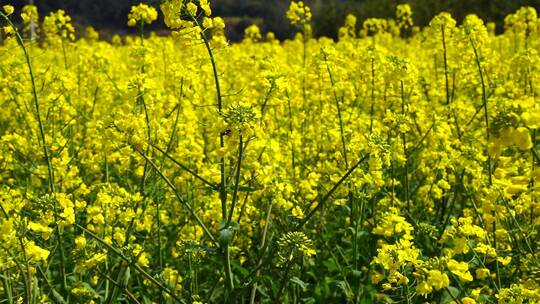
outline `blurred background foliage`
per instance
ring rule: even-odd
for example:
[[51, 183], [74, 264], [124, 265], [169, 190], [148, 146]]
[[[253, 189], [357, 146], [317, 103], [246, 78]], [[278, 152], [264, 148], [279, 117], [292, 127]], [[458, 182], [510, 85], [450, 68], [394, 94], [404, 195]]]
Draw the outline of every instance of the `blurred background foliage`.
[[[361, 23], [367, 18], [373, 17], [384, 18], [393, 18], [395, 9], [398, 4], [407, 3], [413, 7], [415, 25], [423, 26], [427, 24], [433, 16], [442, 11], [448, 11], [460, 22], [468, 13], [475, 13], [486, 21], [494, 21], [497, 25], [498, 32], [503, 29], [504, 17], [522, 6], [532, 6], [538, 10], [540, 6], [540, 0], [385, 0], [305, 0], [313, 7], [314, 21], [314, 33], [317, 37], [324, 36], [335, 38], [339, 27], [343, 24], [344, 17], [349, 13], [356, 15]], [[292, 37], [294, 30], [289, 26], [284, 14], [291, 0], [211, 0], [214, 13], [225, 18], [228, 28], [228, 38], [234, 41], [242, 38], [244, 28], [251, 24], [256, 24], [260, 26], [263, 32], [273, 31], [281, 39]], [[143, 2], [158, 6], [161, 0], [34, 0], [39, 9], [42, 16], [53, 10], [64, 9], [73, 17], [76, 27], [83, 28], [88, 25], [93, 25], [105, 38], [115, 33], [125, 34], [129, 32], [126, 22], [126, 17], [132, 5]], [[3, 2], [11, 3], [19, 7], [33, 0], [8, 0]], [[161, 27], [157, 25], [152, 30], [160, 31]]]

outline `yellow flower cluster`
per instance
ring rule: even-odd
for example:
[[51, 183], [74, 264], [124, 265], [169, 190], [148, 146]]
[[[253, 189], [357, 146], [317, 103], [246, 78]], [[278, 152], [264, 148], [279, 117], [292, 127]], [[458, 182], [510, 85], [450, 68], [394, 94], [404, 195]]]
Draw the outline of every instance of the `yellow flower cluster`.
[[244, 32], [245, 36], [246, 39], [250, 39], [253, 41], [258, 41], [262, 39], [262, 34], [261, 36], [260, 28], [256, 25], [252, 25], [248, 27], [247, 27]]
[[[74, 34], [75, 30], [71, 22], [71, 17], [66, 14], [64, 10], [59, 10], [56, 12], [54, 12], [44, 18], [42, 28], [45, 35], [46, 40], [51, 44], [61, 44], [61, 41], [72, 41], [76, 39]], [[34, 20], [33, 10], [30, 6], [28, 17], [30, 20]]]
[[401, 4], [396, 7], [396, 21], [399, 28], [406, 29], [411, 28], [413, 25], [412, 15], [413, 13], [411, 7], [407, 4]]
[[292, 24], [303, 24], [307, 23], [311, 21], [312, 15], [310, 7], [305, 5], [303, 1], [292, 1], [287, 12], [286, 13], [287, 18], [289, 19]]
[[7, 15], [5, 16], [9, 16], [12, 15], [14, 11], [14, 7], [11, 5], [5, 5], [3, 6], [2, 7], [2, 8], [4, 12]]
[[153, 21], [157, 20], [158, 15], [157, 10], [153, 7], [142, 3], [138, 5], [131, 7], [130, 13], [128, 15], [128, 25], [132, 27], [137, 25], [138, 23], [146, 25], [150, 25]]

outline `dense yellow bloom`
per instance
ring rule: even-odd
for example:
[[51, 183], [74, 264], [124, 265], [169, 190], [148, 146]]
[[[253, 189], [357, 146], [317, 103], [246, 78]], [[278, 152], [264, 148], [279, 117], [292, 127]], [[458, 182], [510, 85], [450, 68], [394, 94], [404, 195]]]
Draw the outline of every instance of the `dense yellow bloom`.
[[524, 112], [521, 117], [527, 126], [528, 127], [532, 129], [539, 129], [540, 127], [540, 112], [538, 111], [531, 112], [527, 111], [529, 112]]
[[374, 18], [367, 18], [362, 25], [362, 28], [366, 35], [373, 35], [381, 33], [384, 33], [388, 28], [388, 21], [384, 19]]
[[476, 304], [477, 302], [473, 299], [469, 297], [465, 297], [461, 299], [461, 302], [464, 304]]
[[315, 249], [314, 249], [306, 246], [302, 246], [301, 250], [304, 256], [309, 257], [310, 257], [316, 254], [316, 253]]
[[46, 38], [49, 43], [57, 45], [61, 43], [62, 40], [67, 40], [72, 41], [76, 38], [74, 34], [75, 30], [71, 22], [71, 17], [66, 14], [64, 10], [60, 10], [50, 13], [44, 20], [42, 26]]
[[261, 39], [262, 37], [259, 27], [256, 25], [251, 25], [245, 29], [245, 39], [248, 39], [253, 41], [257, 41]]
[[14, 7], [11, 5], [5, 5], [3, 6], [2, 7], [3, 11], [5, 12], [6, 16], [10, 16], [14, 11]]
[[165, 23], [169, 28], [174, 29], [179, 29], [182, 25], [182, 21], [180, 18], [180, 13], [184, 4], [182, 0], [169, 0], [167, 1], [162, 1], [160, 5], [163, 14], [165, 19]]
[[295, 218], [302, 219], [303, 219], [304, 215], [303, 211], [302, 210], [299, 206], [295, 206], [292, 210], [292, 214]]
[[77, 249], [81, 249], [85, 247], [87, 242], [85, 237], [83, 236], [79, 236], [75, 238], [75, 244]]
[[192, 16], [196, 16], [197, 14], [198, 6], [192, 2], [190, 2], [186, 5], [186, 9], [188, 13]]
[[170, 286], [174, 286], [175, 290], [177, 290], [181, 288], [181, 283], [183, 282], [183, 278], [179, 275], [178, 271], [168, 267], [166, 267], [163, 271], [162, 275], [165, 281]]
[[94, 267], [99, 264], [103, 263], [107, 258], [107, 254], [105, 253], [96, 253], [98, 254], [94, 254], [92, 257], [85, 261], [85, 267], [87, 267], [89, 269]]
[[396, 6], [396, 21], [398, 26], [405, 29], [410, 28], [413, 26], [412, 14], [412, 10], [410, 6], [407, 4], [401, 4]]
[[432, 292], [433, 289], [431, 285], [426, 281], [422, 281], [418, 283], [416, 287], [416, 290], [418, 294], [425, 297]]
[[524, 285], [520, 284], [513, 284], [508, 288], [504, 288], [500, 290], [497, 296], [499, 304], [508, 303], [516, 304], [525, 303], [537, 303], [540, 299], [540, 292], [537, 287], [528, 287]]
[[431, 286], [436, 290], [439, 290], [449, 286], [449, 280], [448, 276], [444, 273], [438, 270], [431, 270], [428, 272], [427, 283]]
[[407, 222], [405, 218], [394, 213], [398, 211], [392, 208], [389, 213], [385, 214], [380, 224], [373, 229], [373, 233], [385, 236], [386, 237], [391, 237], [395, 235], [399, 235], [403, 234], [408, 235], [413, 231], [413, 227]]
[[339, 29], [338, 34], [340, 40], [354, 38], [356, 37], [356, 28], [357, 20], [356, 16], [350, 14], [346, 17], [344, 26]]
[[447, 262], [448, 269], [461, 280], [464, 281], [471, 281], [474, 279], [473, 278], [469, 271], [469, 267], [467, 262], [459, 262], [452, 259]]
[[417, 258], [418, 259], [420, 252], [413, 244], [411, 241], [404, 239], [395, 244], [384, 244], [381, 248], [377, 250], [378, 252], [377, 256], [373, 259], [372, 263], [381, 265], [383, 268], [392, 272], [397, 270], [400, 267], [406, 266], [407, 264], [414, 265], [418, 262]]
[[139, 22], [140, 22], [146, 25], [150, 24], [157, 19], [157, 9], [142, 3], [138, 5], [131, 7], [131, 11], [128, 15], [128, 26], [135, 26]]
[[24, 34], [28, 35], [29, 38], [36, 38], [36, 34], [40, 32], [39, 23], [39, 15], [37, 7], [29, 4], [24, 6], [23, 7], [20, 15], [22, 20], [23, 26], [23, 30]]
[[[21, 12], [23, 39], [32, 64], [37, 100], [34, 95], [29, 70], [13, 36], [16, 26], [0, 44], [0, 269], [4, 283], [16, 296], [25, 294], [27, 276], [35, 301], [50, 302], [59, 293], [67, 303], [96, 303], [106, 295], [112, 302], [143, 298], [173, 302], [175, 295], [188, 302], [229, 296], [230, 291], [248, 299], [254, 290], [255, 302], [268, 302], [283, 281], [282, 302], [299, 292], [318, 302], [442, 302], [446, 300], [467, 303], [535, 303], [540, 301], [537, 250], [540, 222], [539, 107], [540, 67], [538, 17], [534, 8], [523, 8], [507, 18], [504, 33], [498, 33], [478, 17], [468, 16], [460, 26], [449, 13], [440, 13], [424, 28], [413, 27], [411, 7], [399, 4], [394, 19], [366, 18], [359, 33], [359, 19], [349, 14], [343, 21], [338, 40], [311, 37], [311, 10], [303, 2], [293, 1], [286, 16], [300, 30], [295, 39], [280, 41], [256, 25], [246, 27], [244, 41], [228, 44], [223, 17], [214, 17], [208, 0], [163, 0], [159, 4], [171, 36], [151, 34], [142, 37], [114, 35], [111, 43], [100, 39], [95, 29], [88, 27], [84, 38], [75, 39], [71, 18], [63, 11], [54, 12], [40, 21], [36, 6], [25, 6]], [[141, 27], [157, 20], [157, 11], [148, 5], [136, 5], [128, 15], [128, 24]], [[356, 286], [370, 287], [357, 295]]]
[[209, 0], [199, 0], [199, 4], [201, 8], [204, 12], [206, 16], [210, 16], [212, 13], [212, 11], [210, 5]]
[[312, 16], [312, 15], [310, 7], [305, 5], [303, 1], [291, 1], [291, 3], [287, 12], [286, 13], [287, 18], [289, 19], [292, 24], [303, 24], [307, 23], [311, 20]]
[[485, 268], [480, 268], [476, 269], [476, 275], [477, 279], [483, 279], [489, 276], [490, 274], [490, 273], [489, 269]]
[[533, 146], [532, 140], [531, 139], [529, 129], [522, 127], [516, 129], [513, 133], [514, 141], [515, 145], [521, 150], [527, 150], [532, 148]]
[[33, 222], [29, 222], [31, 223], [28, 223], [28, 229], [35, 232], [40, 233], [45, 240], [49, 239], [50, 236], [53, 231], [53, 229], [47, 226], [40, 223]]
[[32, 259], [39, 262], [46, 262], [48, 257], [49, 257], [50, 251], [49, 251], [38, 246], [32, 241], [27, 242], [25, 245], [26, 254]]

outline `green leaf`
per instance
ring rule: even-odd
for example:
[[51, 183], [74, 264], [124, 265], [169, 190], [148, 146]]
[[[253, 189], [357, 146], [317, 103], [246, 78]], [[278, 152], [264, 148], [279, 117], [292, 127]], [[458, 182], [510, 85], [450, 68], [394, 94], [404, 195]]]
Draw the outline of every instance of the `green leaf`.
[[143, 303], [148, 304], [152, 304], [152, 301], [149, 300], [151, 299], [147, 298], [149, 297], [143, 296]]
[[54, 298], [57, 303], [66, 304], [67, 304], [65, 300], [57, 291], [53, 289], [52, 292]]
[[236, 272], [239, 272], [243, 277], [247, 277], [250, 275], [250, 271], [247, 269], [241, 266], [241, 264], [235, 261], [231, 261], [232, 266]]
[[358, 270], [353, 270], [352, 273], [353, 277], [358, 279], [359, 278], [363, 277], [362, 276], [362, 272]]
[[444, 290], [442, 296], [440, 304], [448, 304], [452, 303], [453, 299], [453, 297], [458, 298], [459, 298], [460, 291], [459, 289], [452, 286], [448, 286], [446, 290]]
[[339, 290], [340, 288], [347, 299], [352, 299], [354, 296], [354, 294], [349, 285], [346, 281], [337, 281], [336, 283], [339, 288]]
[[239, 223], [235, 221], [231, 221], [230, 226], [228, 228], [232, 229], [234, 231], [238, 230], [240, 226]]
[[99, 296], [99, 293], [89, 284], [85, 282], [80, 283], [88, 290], [94, 294], [95, 296]]
[[304, 291], [308, 289], [309, 283], [307, 283], [303, 281], [299, 278], [295, 276], [291, 278], [290, 281], [300, 286]]
[[124, 285], [122, 286], [128, 286], [131, 275], [130, 271], [130, 267], [128, 266], [126, 269], [123, 280], [122, 284]]

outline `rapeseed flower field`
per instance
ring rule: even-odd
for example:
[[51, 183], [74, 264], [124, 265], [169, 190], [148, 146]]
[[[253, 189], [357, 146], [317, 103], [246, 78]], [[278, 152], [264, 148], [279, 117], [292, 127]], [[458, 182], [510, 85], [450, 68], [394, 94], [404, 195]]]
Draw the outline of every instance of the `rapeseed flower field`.
[[[224, 19], [214, 15], [208, 0], [165, 0], [157, 7], [136, 4], [126, 18], [127, 24], [138, 29], [140, 36], [115, 37], [108, 43], [91, 26], [78, 38], [67, 11], [57, 11], [41, 18], [36, 7], [28, 5], [19, 12], [9, 5], [1, 6], [0, 87], [0, 303], [506, 303], [540, 303], [540, 163], [537, 133], [540, 126], [540, 20], [535, 9], [527, 6], [506, 17], [504, 32], [496, 35], [494, 25], [469, 14], [460, 25], [447, 13], [438, 14], [424, 29], [413, 25], [410, 6], [398, 5], [395, 18], [358, 21], [352, 14], [343, 21], [338, 41], [312, 37], [310, 7], [299, 1], [292, 2], [286, 16], [298, 31], [294, 40], [278, 41], [272, 33], [262, 33], [256, 25], [246, 28], [244, 41], [232, 44], [226, 39]], [[160, 37], [144, 29], [162, 16], [171, 33]]]

